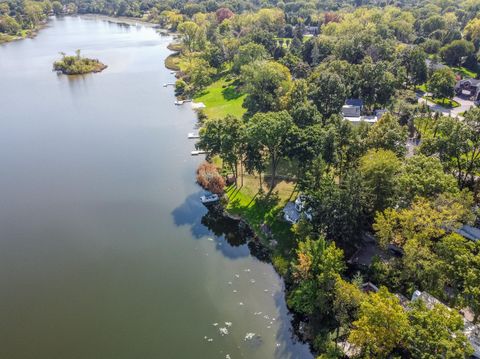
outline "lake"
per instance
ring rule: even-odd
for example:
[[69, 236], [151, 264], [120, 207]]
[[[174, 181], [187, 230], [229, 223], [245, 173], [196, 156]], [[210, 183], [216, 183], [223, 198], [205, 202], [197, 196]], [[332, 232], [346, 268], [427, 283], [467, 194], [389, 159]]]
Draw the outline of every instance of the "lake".
[[[186, 137], [194, 129], [196, 117], [189, 104], [176, 106], [172, 87], [162, 87], [176, 79], [163, 65], [171, 37], [159, 35], [153, 28], [112, 23], [104, 20], [67, 17], [50, 21], [37, 37], [0, 46], [0, 358], [16, 359], [229, 358], [313, 358], [306, 345], [295, 342], [284, 298], [283, 283], [271, 266], [252, 257], [246, 245], [234, 236], [216, 235], [204, 225], [207, 209], [198, 202], [203, 192], [194, 182], [195, 171], [202, 158], [189, 156], [195, 142]], [[100, 59], [109, 67], [101, 73], [69, 78], [51, 71], [53, 61], [60, 57], [59, 52], [71, 53], [80, 48], [83, 55]]]

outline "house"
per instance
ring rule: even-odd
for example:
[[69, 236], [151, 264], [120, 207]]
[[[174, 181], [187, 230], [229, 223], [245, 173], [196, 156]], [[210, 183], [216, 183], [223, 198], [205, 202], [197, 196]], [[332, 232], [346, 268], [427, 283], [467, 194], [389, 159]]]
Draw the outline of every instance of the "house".
[[455, 93], [459, 96], [466, 96], [472, 100], [473, 101], [478, 101], [480, 98], [480, 79], [475, 79], [467, 78], [458, 81], [455, 86]]
[[378, 243], [376, 238], [371, 234], [367, 233], [362, 233], [362, 239], [357, 246], [357, 250], [355, 252], [348, 261], [348, 264], [357, 266], [358, 267], [369, 267], [372, 263], [375, 258], [377, 258], [381, 261], [384, 262], [390, 261], [389, 260], [398, 254], [389, 246], [386, 250], [380, 247]]
[[312, 212], [310, 208], [305, 208], [306, 196], [301, 194], [296, 198], [295, 202], [288, 202], [283, 210], [284, 216], [283, 216], [286, 221], [292, 224], [297, 224], [300, 219], [303, 216], [310, 221], [312, 220]]
[[363, 109], [363, 101], [360, 99], [346, 99], [345, 104], [342, 108], [342, 115], [345, 117], [360, 117]]
[[439, 63], [435, 61], [429, 60], [431, 59], [426, 59], [425, 62], [427, 66], [427, 68], [431, 71], [436, 71], [447, 67], [446, 65]]
[[367, 293], [373, 292], [375, 293], [379, 291], [379, 289], [377, 286], [370, 282], [366, 282], [361, 285], [361, 288], [362, 292]]
[[463, 225], [460, 229], [456, 230], [457, 233], [461, 235], [465, 238], [476, 242], [480, 240], [480, 229], [478, 228], [467, 225]]
[[304, 29], [303, 34], [307, 36], [315, 36], [319, 34], [319, 26], [304, 26]]
[[[463, 332], [469, 341], [472, 346], [474, 350], [472, 357], [480, 359], [480, 325], [472, 323], [470, 318], [465, 314], [464, 310], [459, 313], [463, 314], [464, 320], [464, 328]], [[445, 305], [436, 298], [426, 292], [422, 292], [416, 289], [412, 296], [412, 302], [419, 299], [423, 300], [427, 307], [427, 308], [431, 309], [437, 304]], [[449, 310], [451, 308], [446, 306]]]
[[341, 112], [344, 119], [351, 122], [360, 122], [362, 121], [368, 123], [373, 123], [377, 122], [380, 117], [387, 111], [383, 109], [375, 110], [374, 115], [366, 116], [362, 115], [363, 109], [363, 101], [360, 99], [347, 99], [342, 107]]
[[418, 290], [417, 290], [413, 293], [411, 301], [414, 301], [419, 299], [423, 300], [423, 301], [428, 309], [432, 309], [436, 304], [439, 304], [444, 305], [439, 300], [428, 293], [426, 292], [422, 292]]

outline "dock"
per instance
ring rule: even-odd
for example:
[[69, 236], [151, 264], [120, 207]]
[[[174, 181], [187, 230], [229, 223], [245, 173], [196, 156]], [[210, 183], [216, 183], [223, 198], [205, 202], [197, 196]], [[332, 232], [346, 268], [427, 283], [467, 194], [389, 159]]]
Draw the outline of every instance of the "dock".
[[194, 156], [202, 154], [205, 154], [206, 152], [207, 151], [199, 150], [193, 150], [195, 151], [191, 151], [191, 155]]
[[199, 134], [194, 132], [190, 132], [190, 134], [189, 132], [187, 136], [188, 138], [189, 139], [196, 139], [200, 138]]

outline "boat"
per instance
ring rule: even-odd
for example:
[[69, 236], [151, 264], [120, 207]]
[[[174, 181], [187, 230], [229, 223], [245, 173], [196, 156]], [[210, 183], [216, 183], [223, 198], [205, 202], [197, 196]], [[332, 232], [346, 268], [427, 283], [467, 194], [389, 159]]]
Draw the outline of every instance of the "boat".
[[201, 202], [204, 204], [208, 204], [217, 202], [220, 199], [218, 195], [216, 194], [211, 194], [209, 195], [205, 195], [200, 197]]
[[184, 101], [182, 100], [178, 100], [173, 103], [178, 106], [185, 104], [184, 103]]
[[203, 154], [207, 153], [205, 152], [207, 151], [199, 150], [193, 150], [192, 152], [191, 150], [191, 155], [193, 156]]
[[173, 83], [165, 83], [163, 86], [163, 87], [174, 86], [176, 85]]
[[196, 139], [200, 138], [199, 134], [194, 132], [190, 132], [190, 134], [189, 132], [187, 136], [188, 138], [189, 139]]

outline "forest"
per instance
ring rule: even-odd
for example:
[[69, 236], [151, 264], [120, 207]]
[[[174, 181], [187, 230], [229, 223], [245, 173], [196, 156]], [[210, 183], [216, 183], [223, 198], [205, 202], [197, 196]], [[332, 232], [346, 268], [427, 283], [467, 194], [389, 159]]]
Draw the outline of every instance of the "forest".
[[[299, 319], [298, 333], [309, 342], [320, 358], [466, 358], [478, 350], [480, 309], [480, 238], [464, 232], [479, 225], [480, 114], [475, 93], [465, 100], [471, 104], [464, 110], [457, 84], [464, 79], [474, 83], [479, 76], [480, 22], [480, 0], [380, 1], [171, 1], [0, 1], [0, 37], [16, 37], [44, 22], [48, 15], [93, 13], [141, 18], [176, 33], [178, 40], [169, 47], [174, 51], [166, 65], [177, 71], [176, 96], [204, 103], [207, 107], [197, 111], [201, 127], [198, 148], [207, 151], [208, 163], [199, 168], [200, 182], [213, 192], [224, 195], [226, 210], [245, 219], [269, 249], [272, 263], [286, 281], [288, 306]], [[299, 199], [303, 213], [294, 225], [285, 222], [282, 213], [285, 204]], [[345, 107], [361, 111], [358, 121], [349, 120]]]

